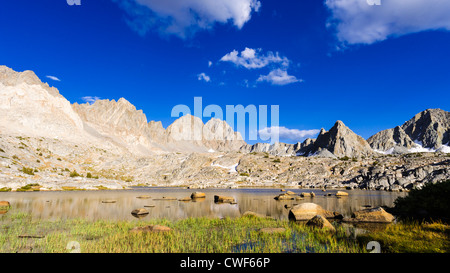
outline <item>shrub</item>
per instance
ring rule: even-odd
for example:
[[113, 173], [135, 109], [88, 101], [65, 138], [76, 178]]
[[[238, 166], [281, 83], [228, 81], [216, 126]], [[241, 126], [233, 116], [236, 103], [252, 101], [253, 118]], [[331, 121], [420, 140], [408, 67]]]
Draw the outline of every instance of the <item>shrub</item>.
[[76, 170], [74, 170], [74, 171], [70, 173], [70, 177], [72, 177], [73, 178], [74, 177], [78, 177], [82, 175], [78, 174]]
[[23, 167], [21, 171], [26, 174], [30, 175], [34, 175], [35, 171], [33, 168], [29, 168]]
[[[86, 178], [100, 179], [99, 178], [98, 176], [93, 176], [89, 171], [86, 176]], [[125, 181], [128, 182], [132, 182], [130, 181]]]
[[348, 161], [350, 158], [347, 156], [343, 156], [345, 157], [338, 158], [343, 161]]
[[426, 184], [422, 189], [412, 189], [407, 196], [397, 198], [394, 203], [395, 204], [393, 212], [404, 218], [413, 218], [423, 220], [436, 219], [440, 219], [447, 222], [450, 221], [450, 204], [449, 200], [450, 192], [450, 179], [442, 182], [434, 184], [430, 183]]
[[27, 184], [27, 185], [17, 189], [16, 191], [18, 192], [29, 191], [40, 191], [40, 189], [38, 188], [34, 188], [33, 190], [33, 187], [39, 187], [40, 185], [36, 183], [34, 184]]
[[274, 159], [273, 162], [275, 163], [279, 163], [282, 161], [279, 159]]

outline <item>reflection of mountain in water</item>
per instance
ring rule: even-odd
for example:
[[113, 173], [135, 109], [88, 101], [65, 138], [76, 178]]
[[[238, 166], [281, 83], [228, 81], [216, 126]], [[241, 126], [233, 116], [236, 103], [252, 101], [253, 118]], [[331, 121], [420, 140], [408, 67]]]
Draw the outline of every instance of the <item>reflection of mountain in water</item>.
[[[314, 190], [316, 197], [312, 198], [305, 197], [303, 200], [277, 201], [273, 198], [280, 193], [278, 189], [232, 189], [228, 190], [208, 189], [204, 190], [207, 197], [203, 200], [184, 202], [176, 200], [155, 200], [167, 196], [174, 197], [178, 199], [190, 196], [192, 190], [177, 188], [161, 188], [153, 189], [143, 188], [123, 191], [65, 192], [44, 192], [4, 193], [2, 198], [11, 203], [12, 207], [8, 213], [13, 213], [19, 211], [30, 213], [35, 219], [57, 219], [80, 218], [91, 220], [105, 219], [118, 220], [129, 220], [140, 221], [131, 215], [132, 210], [145, 207], [150, 213], [142, 220], [148, 220], [154, 218], [165, 218], [173, 220], [191, 217], [238, 217], [246, 211], [251, 211], [278, 219], [287, 219], [289, 209], [285, 208], [285, 204], [289, 207], [295, 204], [306, 202], [316, 203], [328, 210], [337, 211], [349, 217], [353, 211], [359, 210], [366, 206], [392, 206], [395, 199], [405, 193], [395, 193], [380, 191], [371, 191], [353, 190], [348, 197], [337, 198], [333, 196], [323, 196], [336, 191], [323, 192], [319, 190]], [[237, 204], [214, 204], [213, 199], [215, 194], [235, 197]], [[143, 194], [150, 195], [151, 199], [141, 199], [135, 198]], [[105, 200], [115, 200], [115, 203], [101, 203]], [[307, 190], [291, 190], [297, 193], [303, 192]]]

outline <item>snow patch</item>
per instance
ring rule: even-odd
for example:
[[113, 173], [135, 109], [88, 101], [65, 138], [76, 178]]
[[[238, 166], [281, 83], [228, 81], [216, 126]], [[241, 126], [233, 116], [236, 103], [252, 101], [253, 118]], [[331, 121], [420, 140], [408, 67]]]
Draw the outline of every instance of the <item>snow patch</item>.
[[374, 152], [380, 153], [386, 155], [392, 154], [394, 150], [394, 147], [391, 148], [385, 151], [377, 150], [378, 149], [373, 149]]
[[218, 164], [216, 164], [212, 163], [211, 166], [216, 167], [225, 168], [223, 169], [228, 169], [230, 173], [235, 173], [237, 172], [236, 168], [238, 165], [238, 163], [235, 164], [231, 166], [225, 166]]
[[424, 152], [433, 152], [437, 151], [435, 149], [425, 148], [423, 147], [423, 143], [420, 141], [415, 141], [413, 142], [417, 145], [407, 151], [411, 153]]
[[450, 153], [450, 146], [444, 145], [441, 146], [435, 151], [445, 153]]

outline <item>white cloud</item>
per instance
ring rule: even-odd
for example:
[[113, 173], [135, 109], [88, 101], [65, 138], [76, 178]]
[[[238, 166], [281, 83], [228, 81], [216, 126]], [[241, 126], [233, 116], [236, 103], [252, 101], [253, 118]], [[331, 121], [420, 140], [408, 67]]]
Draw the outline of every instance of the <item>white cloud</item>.
[[270, 51], [265, 54], [267, 55], [261, 54], [260, 55], [261, 49], [254, 49], [246, 47], [244, 50], [239, 53], [238, 51], [234, 50], [221, 58], [220, 61], [229, 62], [236, 64], [235, 65], [244, 67], [248, 69], [257, 69], [265, 67], [270, 64], [277, 64], [281, 66], [285, 67], [289, 66], [289, 60], [285, 57], [280, 57], [278, 52], [274, 53]]
[[[260, 136], [261, 139], [285, 139], [293, 141], [299, 141], [303, 138], [312, 136], [316, 135], [321, 131], [316, 129], [309, 130], [305, 130], [291, 129], [285, 127], [271, 126], [273, 127], [269, 127], [259, 130], [258, 132]], [[277, 136], [278, 133], [278, 138]]]
[[151, 29], [155, 29], [166, 34], [173, 34], [183, 38], [187, 37], [202, 29], [210, 29], [217, 23], [231, 23], [240, 30], [245, 23], [249, 21], [253, 12], [258, 12], [261, 6], [260, 2], [256, 0], [113, 0], [128, 13], [129, 17], [127, 22], [132, 28], [142, 35], [146, 33]]
[[45, 76], [48, 78], [55, 81], [60, 81], [60, 79], [54, 76], [53, 76], [47, 75], [49, 76]]
[[381, 0], [381, 5], [369, 5], [367, 0], [326, 0], [325, 4], [330, 10], [332, 14], [328, 27], [335, 27], [337, 37], [341, 42], [351, 44], [370, 44], [384, 40], [390, 37], [396, 37], [412, 33], [430, 30], [450, 30], [450, 1], [446, 0]]
[[199, 81], [203, 81], [202, 80], [206, 82], [210, 82], [211, 80], [209, 76], [204, 73], [201, 73], [197, 75]]
[[211, 61], [208, 61], [208, 67], [211, 67], [213, 64]]
[[90, 104], [94, 103], [95, 101], [100, 99], [100, 97], [94, 96], [87, 96], [80, 98], [85, 102], [89, 103]]
[[265, 81], [270, 83], [274, 85], [285, 85], [297, 82], [301, 82], [304, 80], [298, 79], [294, 76], [288, 74], [286, 70], [278, 69], [276, 69], [271, 71], [268, 75], [260, 75], [260, 77], [256, 81], [261, 82]]

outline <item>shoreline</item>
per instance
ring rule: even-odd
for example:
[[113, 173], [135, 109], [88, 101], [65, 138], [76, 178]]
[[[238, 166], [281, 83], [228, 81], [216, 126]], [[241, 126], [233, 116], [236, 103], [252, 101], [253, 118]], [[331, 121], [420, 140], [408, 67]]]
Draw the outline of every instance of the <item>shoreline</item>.
[[116, 181], [116, 183], [112, 185], [106, 183], [86, 184], [73, 186], [73, 183], [68, 183], [65, 185], [59, 185], [55, 188], [37, 183], [31, 183], [29, 184], [19, 183], [24, 186], [12, 188], [0, 183], [0, 193], [5, 192], [53, 192], [76, 191], [91, 191], [112, 190], [110, 191], [119, 190], [131, 190], [139, 187], [151, 189], [154, 188], [173, 188], [180, 189], [201, 190], [216, 189], [220, 190], [235, 189], [279, 189], [281, 193], [286, 189], [290, 190], [294, 189], [303, 190], [320, 190], [325, 192], [329, 190], [346, 191], [361, 190], [365, 191], [390, 192], [410, 192], [406, 189], [397, 190], [379, 189], [353, 188], [345, 187], [311, 187], [291, 186], [283, 185], [271, 186], [249, 185], [242, 185], [218, 187], [211, 186], [205, 187], [194, 187], [182, 185], [174, 185], [158, 186], [142, 185], [138, 184], [134, 185], [124, 185]]

